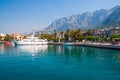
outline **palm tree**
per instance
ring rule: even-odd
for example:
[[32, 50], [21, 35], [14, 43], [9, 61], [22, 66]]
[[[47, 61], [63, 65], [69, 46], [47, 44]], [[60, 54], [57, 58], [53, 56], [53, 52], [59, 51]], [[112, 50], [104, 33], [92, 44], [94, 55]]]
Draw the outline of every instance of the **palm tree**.
[[13, 37], [11, 35], [7, 34], [6, 33], [5, 41], [13, 40]]
[[65, 39], [68, 41], [70, 41], [70, 29], [68, 29], [65, 33]]
[[93, 31], [89, 30], [85, 33], [89, 36], [92, 36], [92, 32]]
[[71, 30], [71, 32], [70, 32], [72, 40], [74, 41], [76, 37], [76, 31], [75, 30]]
[[54, 36], [55, 42], [57, 37], [56, 29], [53, 30], [54, 34]]
[[61, 41], [64, 37], [63, 33], [65, 33], [63, 31], [60, 32], [61, 36]]
[[77, 31], [78, 40], [80, 40], [80, 36], [82, 36], [82, 31], [83, 30], [79, 29]]

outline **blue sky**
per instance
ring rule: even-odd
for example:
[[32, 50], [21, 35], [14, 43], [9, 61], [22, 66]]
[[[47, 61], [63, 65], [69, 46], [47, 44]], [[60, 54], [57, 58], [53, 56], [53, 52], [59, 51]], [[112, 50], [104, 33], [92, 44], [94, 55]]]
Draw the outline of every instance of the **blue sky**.
[[41, 28], [42, 29], [48, 26], [53, 21], [58, 18], [64, 17], [66, 16], [70, 16], [72, 15], [81, 13], [89, 11], [94, 11], [100, 9], [109, 9], [117, 5], [119, 5], [120, 1], [120, 0], [0, 0], [0, 33], [21, 33], [25, 32], [29, 29], [37, 28]]

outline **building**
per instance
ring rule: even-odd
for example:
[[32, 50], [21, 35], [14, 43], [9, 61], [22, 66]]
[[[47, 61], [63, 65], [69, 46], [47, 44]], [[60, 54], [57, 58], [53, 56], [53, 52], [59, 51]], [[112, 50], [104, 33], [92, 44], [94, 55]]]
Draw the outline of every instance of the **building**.
[[13, 33], [12, 35], [15, 41], [16, 40], [22, 40], [23, 39], [23, 35], [22, 37], [21, 35], [17, 33]]
[[2, 33], [0, 33], [0, 41], [4, 41], [6, 35]]
[[119, 29], [113, 28], [114, 29], [110, 29], [110, 35], [115, 34], [120, 35], [120, 27]]

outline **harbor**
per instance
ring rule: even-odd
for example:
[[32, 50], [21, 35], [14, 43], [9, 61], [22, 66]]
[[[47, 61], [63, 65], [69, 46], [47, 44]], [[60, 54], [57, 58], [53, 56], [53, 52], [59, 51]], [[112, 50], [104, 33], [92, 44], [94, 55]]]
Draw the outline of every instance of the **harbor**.
[[[65, 45], [68, 46], [79, 46], [88, 47], [101, 48], [111, 49], [115, 49], [120, 50], [120, 44], [116, 44], [108, 43], [77, 43], [73, 42], [73, 43], [70, 44], [72, 45]], [[66, 42], [51, 42], [47, 44], [50, 45], [59, 45], [66, 44], [68, 42], [64, 43]]]
[[3, 44], [11, 46], [18, 46], [23, 45], [21, 46], [28, 45], [54, 45], [67, 46], [77, 46], [81, 47], [79, 46], [83, 47], [87, 47], [100, 48], [109, 49], [113, 49], [120, 50], [120, 43], [116, 44], [108, 43], [99, 43], [101, 42], [97, 43], [99, 42], [95, 43], [96, 42], [88, 43], [74, 42], [49, 42], [45, 41], [43, 42], [42, 40], [42, 44], [40, 41], [39, 43], [34, 41], [33, 42], [29, 42], [29, 41], [25, 43], [26, 42], [21, 42], [21, 44], [16, 44], [16, 41], [10, 41], [12, 42], [6, 41], [8, 42], [4, 41], [6, 42], [3, 41], [1, 42], [0, 43], [1, 44]]
[[[85, 80], [89, 80], [90, 78], [93, 80], [111, 80], [120, 79], [120, 75], [118, 74], [120, 71], [119, 66], [120, 68], [120, 52], [119, 50], [111, 49], [96, 48], [79, 46], [71, 46], [51, 45], [33, 45], [15, 46], [7, 46], [3, 44], [0, 44], [0, 80], [6, 80], [10, 79], [15, 80], [27, 80], [25, 79], [32, 80], [39, 80], [37, 79], [43, 80], [47, 80], [51, 79], [56, 80], [68, 80], [66, 79], [73, 80], [81, 80], [79, 79]], [[7, 78], [6, 76], [7, 74]]]
[[0, 80], [120, 80], [120, 4], [120, 0], [100, 0], [96, 1], [94, 0], [0, 0]]

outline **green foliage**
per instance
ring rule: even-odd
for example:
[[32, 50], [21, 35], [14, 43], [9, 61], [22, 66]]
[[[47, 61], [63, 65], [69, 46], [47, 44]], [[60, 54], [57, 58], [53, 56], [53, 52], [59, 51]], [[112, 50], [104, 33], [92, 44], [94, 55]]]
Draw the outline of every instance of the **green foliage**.
[[105, 37], [104, 36], [103, 41], [107, 41], [107, 37]]
[[[79, 41], [86, 40], [93, 41], [97, 42], [95, 41], [101, 41], [99, 40], [103, 41], [107, 41], [107, 37], [101, 37], [100, 39], [100, 36], [94, 36], [92, 35], [96, 32], [93, 30], [89, 30], [84, 33], [83, 34], [81, 29], [77, 29], [79, 30], [68, 30], [65, 32], [62, 31], [59, 33], [58, 34], [59, 35], [61, 36], [57, 36], [57, 34], [57, 33], [55, 29], [53, 34], [41, 34], [41, 38], [46, 39], [49, 41], [53, 40], [56, 41], [62, 41], [60, 42], [65, 41], [77, 41], [75, 40]], [[117, 34], [113, 34], [111, 35], [110, 36], [111, 40], [119, 38]], [[9, 38], [9, 35], [7, 35], [7, 38]]]
[[50, 34], [41, 34], [41, 38], [43, 39], [47, 39], [48, 41], [53, 40], [53, 36]]
[[94, 36], [94, 41], [100, 40], [98, 39], [101, 37], [97, 36]]
[[0, 35], [0, 40], [1, 42], [2, 38]]
[[97, 36], [90, 36], [86, 37], [87, 40], [94, 41], [98, 41], [99, 39], [99, 37]]
[[111, 36], [110, 34], [110, 39], [113, 40], [116, 38], [118, 38], [118, 35], [116, 34], [112, 34]]
[[72, 31], [68, 29], [65, 33], [64, 37], [65, 35], [65, 40], [69, 40], [69, 39], [71, 36], [70, 32]]
[[57, 38], [57, 33], [55, 28], [53, 32], [54, 32], [54, 38], [53, 38], [56, 42]]
[[7, 34], [6, 33], [5, 41], [13, 40], [13, 37], [11, 35]]
[[92, 36], [92, 32], [93, 31], [89, 30], [85, 33], [89, 36]]

